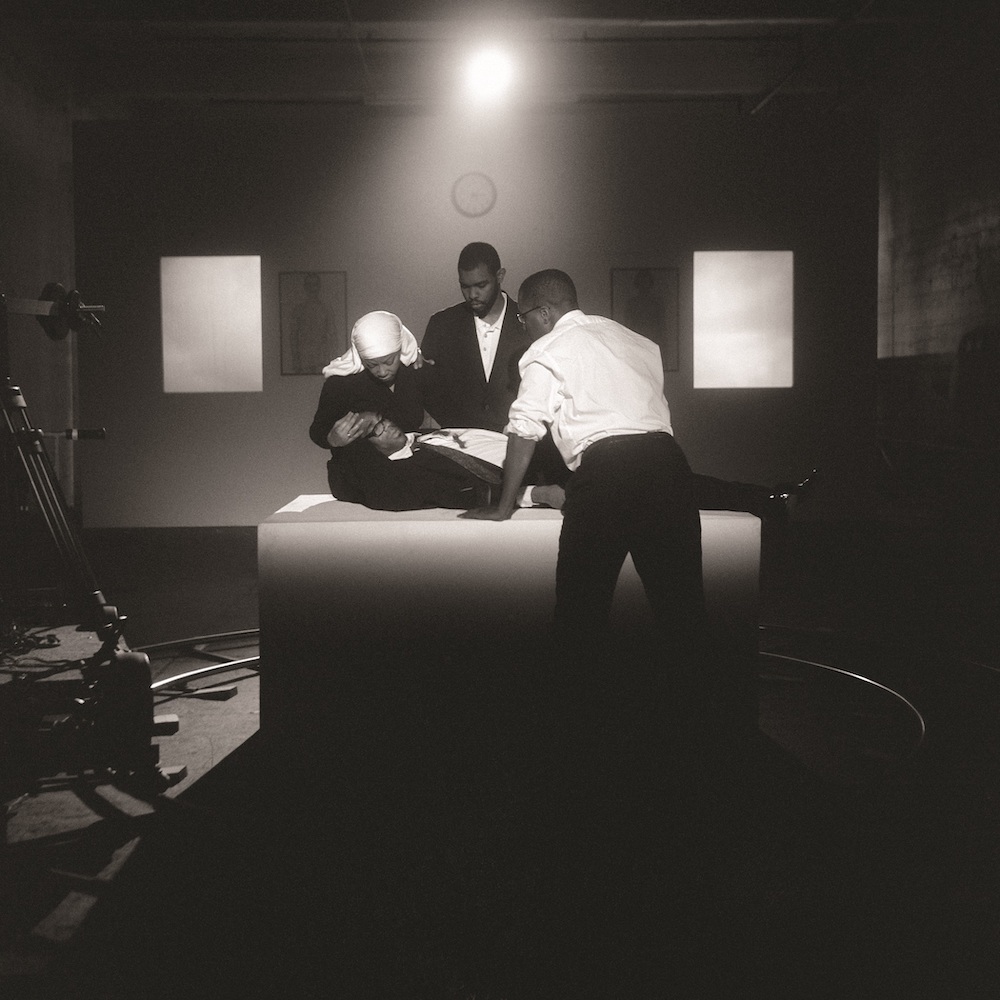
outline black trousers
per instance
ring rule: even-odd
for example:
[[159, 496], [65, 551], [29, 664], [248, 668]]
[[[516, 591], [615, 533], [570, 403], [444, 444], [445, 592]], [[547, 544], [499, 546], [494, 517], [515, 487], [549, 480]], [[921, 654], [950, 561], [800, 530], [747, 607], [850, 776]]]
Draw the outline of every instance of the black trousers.
[[631, 554], [651, 607], [658, 640], [684, 649], [702, 633], [704, 622], [700, 517], [690, 468], [682, 450], [670, 434], [621, 435], [598, 441], [587, 449], [581, 464], [567, 484], [557, 565], [555, 622], [557, 643], [583, 653], [606, 634], [617, 579], [626, 555]]
[[401, 461], [391, 461], [367, 441], [361, 440], [345, 447], [328, 462], [328, 480], [332, 494], [342, 500], [363, 504], [373, 509], [400, 511], [425, 508], [467, 509], [488, 503], [490, 496], [488, 484], [445, 454], [425, 449], [417, 450], [412, 457]]
[[[701, 530], [697, 482], [682, 451], [670, 434], [614, 436], [591, 445], [567, 486], [557, 564], [554, 641], [548, 669], [539, 670], [539, 696], [547, 727], [580, 752], [603, 728], [629, 726], [609, 721], [616, 711], [620, 720], [637, 717], [636, 707], [660, 705], [672, 720], [712, 738], [709, 733], [746, 734], [756, 732], [755, 658], [747, 636], [707, 626], [702, 570]], [[653, 629], [641, 635], [613, 635], [609, 619], [617, 580], [626, 554], [631, 554], [652, 611]]]
[[[667, 829], [660, 811], [676, 800], [672, 782], [675, 772], [688, 773], [679, 752], [689, 759], [686, 733], [701, 730], [711, 711], [705, 687], [706, 638], [700, 517], [688, 462], [671, 434], [614, 436], [591, 445], [567, 484], [557, 562], [554, 634], [549, 658], [534, 671], [538, 723], [533, 755], [541, 774], [528, 776], [527, 823], [544, 850], [553, 926], [559, 924], [566, 910], [583, 912], [596, 904], [576, 898], [579, 887], [600, 885], [612, 857], [642, 857]], [[619, 574], [627, 553], [632, 556], [652, 610], [654, 629], [620, 634], [612, 631], [610, 613]]]
[[756, 484], [725, 480], [698, 474], [693, 475], [695, 498], [700, 510], [720, 510], [749, 512], [759, 517], [764, 516], [768, 506], [769, 498], [774, 491], [771, 487]]

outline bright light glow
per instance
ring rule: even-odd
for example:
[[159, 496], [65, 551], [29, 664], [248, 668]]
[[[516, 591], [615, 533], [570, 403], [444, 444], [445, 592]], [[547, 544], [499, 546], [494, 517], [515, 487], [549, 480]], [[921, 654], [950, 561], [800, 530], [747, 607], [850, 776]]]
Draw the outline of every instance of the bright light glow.
[[694, 253], [693, 282], [694, 388], [789, 387], [793, 385], [793, 253], [789, 251], [705, 251]]
[[471, 58], [466, 68], [466, 81], [469, 94], [474, 99], [481, 102], [490, 102], [498, 100], [506, 93], [513, 79], [514, 71], [513, 62], [507, 54], [497, 49], [488, 49], [480, 52]]
[[219, 392], [262, 391], [262, 341], [261, 258], [257, 256], [213, 256], [209, 257], [161, 257], [161, 304], [164, 382], [164, 392]]

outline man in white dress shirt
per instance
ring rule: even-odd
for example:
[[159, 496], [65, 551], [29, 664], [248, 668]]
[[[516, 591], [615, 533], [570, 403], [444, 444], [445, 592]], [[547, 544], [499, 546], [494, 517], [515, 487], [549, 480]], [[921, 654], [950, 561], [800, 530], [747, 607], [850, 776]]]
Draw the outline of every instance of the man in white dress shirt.
[[[613, 321], [581, 312], [572, 280], [562, 271], [545, 269], [526, 278], [518, 291], [519, 318], [534, 341], [520, 360], [520, 390], [508, 413], [508, 440], [499, 505], [469, 510], [459, 517], [504, 521], [516, 513], [519, 488], [537, 443], [549, 431], [571, 475], [566, 485], [557, 560], [553, 643], [535, 655], [536, 729], [528, 758], [536, 769], [525, 776], [526, 843], [539, 845], [540, 868], [547, 872], [553, 924], [576, 911], [572, 888], [605, 879], [609, 860], [599, 845], [614, 842], [623, 850], [618, 833], [629, 829], [640, 858], [669, 826], [673, 767], [686, 772], [694, 733], [698, 735], [694, 759], [701, 770], [706, 755], [699, 748], [718, 744], [714, 734], [735, 728], [730, 711], [740, 712], [736, 672], [715, 670], [716, 659], [707, 655], [700, 521], [689, 464], [673, 437], [658, 345]], [[627, 553], [631, 554], [653, 612], [654, 627], [642, 633], [613, 635], [609, 620], [617, 579]], [[717, 704], [713, 674], [722, 681], [726, 705]], [[617, 831], [614, 837], [586, 833], [603, 828]]]
[[672, 435], [669, 407], [663, 393], [662, 363], [657, 345], [611, 320], [581, 312], [572, 279], [560, 270], [544, 270], [525, 278], [518, 296], [519, 318], [534, 342], [521, 359], [519, 395], [511, 406], [507, 425], [508, 445], [499, 505], [469, 511], [464, 517], [503, 521], [513, 516], [521, 483], [536, 446], [549, 430], [572, 476], [567, 483], [557, 565], [555, 624], [559, 648], [580, 656], [591, 656], [605, 636], [616, 582], [626, 554], [631, 553], [653, 611], [659, 638], [668, 642], [663, 652], [689, 656], [702, 640], [704, 611], [699, 513], [688, 462]]

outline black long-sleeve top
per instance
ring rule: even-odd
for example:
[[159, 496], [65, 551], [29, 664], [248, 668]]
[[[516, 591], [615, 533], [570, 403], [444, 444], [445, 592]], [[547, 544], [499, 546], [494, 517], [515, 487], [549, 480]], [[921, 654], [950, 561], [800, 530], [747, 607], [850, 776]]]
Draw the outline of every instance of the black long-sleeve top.
[[417, 430], [423, 421], [424, 407], [421, 383], [416, 371], [401, 365], [392, 388], [375, 380], [366, 371], [344, 376], [330, 376], [324, 381], [316, 411], [309, 432], [310, 438], [319, 446], [335, 452], [342, 450], [330, 448], [327, 437], [335, 422], [348, 413], [369, 411], [378, 412], [395, 423], [405, 432]]
[[377, 412], [395, 423], [405, 432], [417, 430], [422, 425], [425, 409], [422, 382], [417, 370], [401, 365], [392, 388], [376, 380], [365, 371], [344, 376], [330, 376], [324, 381], [316, 411], [309, 429], [309, 436], [314, 443], [329, 450], [328, 479], [332, 493], [342, 500], [358, 500], [350, 486], [351, 477], [344, 463], [365, 462], [369, 456], [353, 455], [354, 450], [373, 448], [369, 441], [360, 439], [340, 448], [332, 448], [326, 438], [335, 422], [350, 412]]

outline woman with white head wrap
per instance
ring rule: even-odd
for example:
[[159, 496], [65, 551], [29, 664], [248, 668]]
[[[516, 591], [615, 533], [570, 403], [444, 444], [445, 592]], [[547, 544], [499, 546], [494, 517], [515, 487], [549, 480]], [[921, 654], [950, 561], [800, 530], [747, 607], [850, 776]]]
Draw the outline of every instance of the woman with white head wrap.
[[345, 462], [369, 461], [369, 453], [378, 455], [365, 440], [381, 416], [386, 417], [405, 431], [419, 430], [424, 418], [424, 393], [419, 368], [420, 353], [416, 340], [397, 315], [382, 310], [366, 313], [353, 326], [349, 350], [323, 368], [325, 378], [317, 408], [309, 431], [311, 439], [318, 445], [329, 450], [328, 477], [332, 494], [342, 500], [352, 500], [340, 470]]
[[413, 335], [395, 314], [384, 311], [373, 311], [362, 316], [354, 325], [351, 335], [351, 345], [347, 352], [329, 363], [323, 370], [324, 376], [341, 376], [360, 372], [364, 369], [366, 360], [370, 361], [398, 353], [402, 364], [411, 365], [419, 356], [419, 348]]

